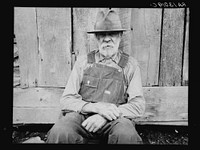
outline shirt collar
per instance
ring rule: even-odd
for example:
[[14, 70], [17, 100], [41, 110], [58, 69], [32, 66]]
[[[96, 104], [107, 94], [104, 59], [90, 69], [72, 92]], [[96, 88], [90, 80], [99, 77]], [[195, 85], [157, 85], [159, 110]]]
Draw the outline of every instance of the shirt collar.
[[96, 59], [97, 64], [99, 62], [103, 62], [112, 60], [113, 62], [118, 63], [120, 58], [120, 52], [116, 53], [116, 55], [115, 55], [109, 59], [106, 60], [105, 57], [102, 56], [98, 50], [95, 57]]

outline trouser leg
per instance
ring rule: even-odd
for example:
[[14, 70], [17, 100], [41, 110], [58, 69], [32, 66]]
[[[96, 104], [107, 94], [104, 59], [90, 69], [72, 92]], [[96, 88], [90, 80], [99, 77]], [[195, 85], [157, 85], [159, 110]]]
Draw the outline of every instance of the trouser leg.
[[[86, 118], [82, 115], [78, 113], [72, 112], [60, 117], [58, 120], [50, 130], [51, 131], [48, 132], [47, 143], [66, 143], [71, 144], [86, 143], [88, 138], [95, 137], [94, 134], [89, 133], [89, 132], [82, 127], [81, 124]], [[100, 135], [101, 138], [109, 144], [137, 144], [142, 143], [142, 139], [141, 138], [136, 131], [134, 123], [128, 119], [124, 118], [120, 118], [116, 120], [109, 122], [101, 129], [97, 132], [97, 135]]]
[[59, 118], [55, 124], [53, 126], [48, 133], [47, 139], [47, 143], [69, 143], [73, 144], [84, 143], [86, 142], [85, 136], [86, 138], [88, 135], [87, 131], [81, 126], [81, 123], [85, 120], [84, 116], [80, 114], [75, 112], [70, 112], [72, 113], [67, 113]]
[[135, 124], [130, 120], [126, 118], [120, 118], [107, 124], [104, 128], [108, 128], [104, 131], [104, 138], [106, 135], [107, 139], [107, 143], [110, 144], [142, 144], [142, 140], [140, 136], [138, 134], [135, 128]]

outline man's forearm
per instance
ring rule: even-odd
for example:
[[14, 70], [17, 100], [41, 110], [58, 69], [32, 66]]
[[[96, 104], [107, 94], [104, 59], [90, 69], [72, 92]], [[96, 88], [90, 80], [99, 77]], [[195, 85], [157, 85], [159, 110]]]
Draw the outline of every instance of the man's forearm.
[[89, 103], [85, 105], [82, 107], [82, 111], [80, 112], [85, 113], [97, 113], [101, 115], [109, 120], [114, 120], [118, 118], [119, 117], [121, 112], [120, 111], [115, 104], [103, 102], [98, 102], [96, 103]]
[[98, 113], [97, 103], [86, 103], [82, 108], [81, 112], [84, 113]]
[[136, 97], [130, 100], [128, 103], [121, 105], [118, 107], [122, 113], [122, 116], [131, 117], [131, 118], [138, 117], [142, 116], [145, 110], [145, 101], [143, 97], [144, 96], [140, 96]]
[[81, 97], [82, 96], [76, 95], [65, 95], [67, 96], [63, 96], [60, 100], [61, 108], [63, 110], [68, 110], [73, 111], [80, 112], [82, 108], [86, 103], [87, 105], [87, 102], [83, 101]]

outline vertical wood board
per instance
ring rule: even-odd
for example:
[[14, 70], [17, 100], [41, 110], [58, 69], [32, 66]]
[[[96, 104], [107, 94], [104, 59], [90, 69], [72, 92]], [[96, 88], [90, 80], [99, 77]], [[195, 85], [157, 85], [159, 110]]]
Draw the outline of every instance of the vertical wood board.
[[186, 19], [186, 23], [185, 34], [184, 53], [183, 69], [183, 78], [182, 85], [186, 86], [187, 84], [188, 86], [188, 72], [189, 74], [188, 69], [188, 59], [189, 59], [188, 57], [189, 53], [188, 55], [189, 51], [189, 8], [185, 8], [187, 9], [186, 12], [187, 12], [186, 16], [187, 14]]
[[37, 33], [36, 14], [35, 8], [18, 7], [14, 7], [14, 33], [16, 37], [16, 40], [19, 53], [20, 76], [20, 83], [22, 87], [35, 86], [37, 85], [38, 75], [38, 48]]
[[130, 54], [131, 48], [131, 8], [110, 8], [114, 10], [118, 13], [121, 23], [122, 27], [123, 28], [127, 30], [123, 33], [122, 39], [120, 43], [119, 48], [120, 49], [125, 52], [129, 54]]
[[183, 37], [184, 19], [184, 8], [180, 8], [174, 9], [164, 8], [163, 24], [162, 41], [161, 53], [160, 70], [160, 74], [159, 85], [162, 86], [181, 86], [182, 63], [183, 41]]
[[[93, 10], [93, 14], [92, 16], [90, 12], [89, 17], [89, 31], [94, 30], [94, 26], [96, 22], [97, 18], [97, 14], [99, 11], [103, 11], [106, 12], [110, 9], [108, 8], [95, 8], [95, 10]], [[90, 42], [89, 47], [89, 51], [93, 51], [94, 49], [98, 49], [97, 42], [96, 44], [96, 39], [94, 35], [95, 34], [89, 34], [89, 44]]]
[[94, 29], [94, 25], [96, 20], [96, 16], [99, 9], [100, 8], [73, 8], [73, 47], [74, 51], [76, 54], [76, 56], [81, 55], [87, 54], [88, 52], [93, 50], [97, 48], [96, 43], [96, 42], [94, 39], [94, 38], [93, 34], [90, 35], [86, 32]]
[[158, 84], [159, 62], [160, 50], [160, 42], [161, 22], [162, 10], [160, 9], [153, 9], [141, 8], [143, 9], [136, 8], [132, 8], [131, 19], [131, 26], [132, 30], [131, 41], [131, 52], [130, 54], [137, 59], [140, 65], [142, 78], [142, 82], [143, 86], [147, 86], [156, 85]]
[[39, 65], [39, 83], [37, 83], [41, 86], [65, 86], [67, 82], [69, 76], [71, 72], [71, 9], [69, 8], [37, 8], [38, 31], [39, 41], [39, 52], [40, 56]]

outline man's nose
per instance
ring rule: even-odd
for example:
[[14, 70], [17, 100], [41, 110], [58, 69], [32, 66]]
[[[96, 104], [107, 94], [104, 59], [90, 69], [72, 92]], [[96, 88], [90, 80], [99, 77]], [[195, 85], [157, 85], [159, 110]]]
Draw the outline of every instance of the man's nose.
[[110, 42], [111, 40], [111, 36], [110, 35], [106, 35], [104, 38], [105, 43], [106, 42]]

